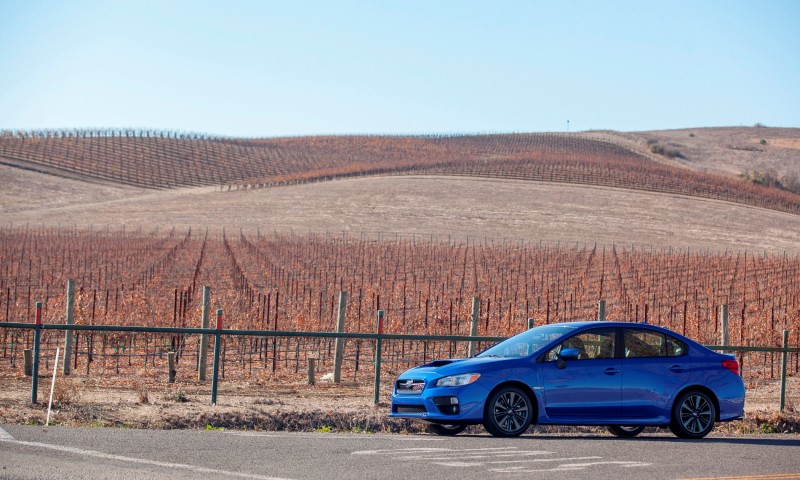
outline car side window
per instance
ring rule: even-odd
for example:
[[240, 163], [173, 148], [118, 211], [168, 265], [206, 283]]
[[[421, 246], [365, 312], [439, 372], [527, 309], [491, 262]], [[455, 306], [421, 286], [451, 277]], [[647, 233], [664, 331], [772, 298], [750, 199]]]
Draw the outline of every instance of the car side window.
[[605, 328], [592, 330], [574, 335], [568, 338], [548, 351], [545, 355], [545, 361], [556, 361], [561, 350], [568, 348], [573, 348], [579, 350], [579, 360], [603, 359], [609, 359], [614, 357], [616, 333], [614, 329]]
[[632, 358], [655, 357], [674, 357], [683, 355], [686, 351], [686, 347], [684, 343], [672, 337], [659, 332], [642, 329], [624, 329], [625, 358]]
[[667, 356], [672, 357], [682, 356], [687, 353], [687, 347], [684, 342], [679, 341], [679, 340], [667, 335], [666, 338], [667, 352]]

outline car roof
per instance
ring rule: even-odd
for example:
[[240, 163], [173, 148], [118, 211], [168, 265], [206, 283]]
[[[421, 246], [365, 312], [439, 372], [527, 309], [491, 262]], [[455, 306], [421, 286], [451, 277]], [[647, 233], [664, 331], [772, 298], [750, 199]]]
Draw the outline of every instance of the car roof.
[[569, 322], [558, 323], [558, 325], [572, 326], [576, 328], [580, 328], [588, 326], [601, 327], [641, 327], [665, 330], [670, 330], [663, 327], [647, 323], [612, 321], [573, 321]]
[[610, 321], [583, 320], [582, 320], [576, 320], [578, 321], [562, 322], [559, 324], [576, 326], [577, 327], [587, 325], [598, 325], [609, 326], [630, 325], [630, 322]]

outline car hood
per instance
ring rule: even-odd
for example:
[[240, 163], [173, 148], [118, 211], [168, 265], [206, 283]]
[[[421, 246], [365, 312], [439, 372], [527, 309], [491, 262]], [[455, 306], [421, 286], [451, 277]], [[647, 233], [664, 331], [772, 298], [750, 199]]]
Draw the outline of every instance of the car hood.
[[433, 373], [441, 375], [446, 375], [462, 373], [466, 373], [472, 370], [480, 371], [486, 365], [504, 361], [512, 360], [512, 358], [491, 357], [474, 357], [465, 359], [452, 359], [436, 360], [426, 364], [410, 369], [403, 374], [400, 378], [410, 375], [428, 373]]

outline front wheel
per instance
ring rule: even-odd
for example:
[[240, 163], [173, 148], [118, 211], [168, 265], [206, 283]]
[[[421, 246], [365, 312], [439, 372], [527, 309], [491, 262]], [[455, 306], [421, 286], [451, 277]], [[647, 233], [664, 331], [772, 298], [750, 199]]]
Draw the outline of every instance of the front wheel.
[[715, 406], [712, 400], [706, 393], [699, 391], [690, 391], [680, 396], [673, 407], [670, 429], [675, 435], [681, 438], [698, 439], [707, 435], [714, 427], [714, 423], [716, 416]]
[[484, 419], [484, 427], [492, 436], [505, 437], [518, 436], [525, 432], [531, 423], [533, 416], [533, 405], [529, 396], [519, 388], [511, 386], [501, 388], [491, 395], [487, 403]]
[[611, 426], [606, 426], [607, 430], [612, 434], [618, 437], [627, 437], [629, 438], [634, 437], [641, 433], [645, 428], [644, 426], [618, 426], [615, 425]]
[[444, 436], [452, 436], [456, 435], [460, 433], [466, 429], [467, 425], [463, 424], [438, 424], [432, 423], [428, 425], [427, 430], [431, 433]]

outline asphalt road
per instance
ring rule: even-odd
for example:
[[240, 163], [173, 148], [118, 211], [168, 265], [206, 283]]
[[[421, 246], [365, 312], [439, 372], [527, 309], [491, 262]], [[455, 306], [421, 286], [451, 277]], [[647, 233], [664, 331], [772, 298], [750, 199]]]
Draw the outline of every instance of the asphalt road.
[[646, 434], [634, 439], [621, 439], [599, 435], [527, 435], [514, 439], [498, 439], [485, 435], [446, 437], [423, 435], [397, 435], [174, 430], [170, 431], [52, 427], [0, 426], [0, 479], [169, 479], [202, 478], [299, 479], [447, 479], [470, 480], [536, 478], [604, 479], [670, 479], [721, 478], [800, 479], [800, 436], [772, 435], [745, 437], [712, 436], [700, 441], [680, 440], [666, 433]]

